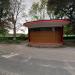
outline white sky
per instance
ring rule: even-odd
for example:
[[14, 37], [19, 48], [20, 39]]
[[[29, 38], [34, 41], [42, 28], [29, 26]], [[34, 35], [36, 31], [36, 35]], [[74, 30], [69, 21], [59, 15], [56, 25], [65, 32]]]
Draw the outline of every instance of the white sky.
[[[23, 26], [22, 26], [24, 22], [25, 24], [25, 18], [21, 17], [22, 16], [21, 14], [18, 18], [18, 23], [21, 23], [16, 25], [18, 26], [16, 27], [20, 27], [18, 28], [19, 30], [18, 29], [17, 33], [21, 33], [28, 34], [28, 28]], [[25, 6], [25, 11], [28, 15], [28, 12], [33, 2], [37, 0], [23, 0], [23, 1], [22, 5]], [[10, 30], [9, 33], [12, 34], [13, 34], [13, 30]], [[26, 19], [29, 20], [29, 19], [30, 18]], [[21, 25], [20, 26], [20, 24], [21, 24]]]

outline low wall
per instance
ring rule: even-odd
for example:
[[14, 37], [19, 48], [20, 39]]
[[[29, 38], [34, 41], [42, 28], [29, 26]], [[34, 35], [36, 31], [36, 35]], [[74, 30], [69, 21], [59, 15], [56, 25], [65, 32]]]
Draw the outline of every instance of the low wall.
[[45, 31], [38, 31], [34, 32], [30, 32], [29, 36], [30, 42], [35, 43], [62, 43], [62, 37], [60, 33], [61, 32], [55, 31], [57, 32]]

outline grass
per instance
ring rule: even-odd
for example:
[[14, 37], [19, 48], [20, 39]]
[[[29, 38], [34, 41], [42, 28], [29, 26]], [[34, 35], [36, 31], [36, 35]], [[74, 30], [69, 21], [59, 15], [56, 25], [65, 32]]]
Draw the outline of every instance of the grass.
[[13, 40], [13, 37], [0, 37], [0, 43], [3, 44], [19, 44], [27, 40], [29, 38], [25, 37], [21, 37], [23, 38], [19, 37], [16, 37], [16, 40]]

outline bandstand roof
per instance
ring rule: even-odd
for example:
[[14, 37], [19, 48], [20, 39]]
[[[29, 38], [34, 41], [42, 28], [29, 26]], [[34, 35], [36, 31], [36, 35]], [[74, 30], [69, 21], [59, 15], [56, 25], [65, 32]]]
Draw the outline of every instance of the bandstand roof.
[[42, 27], [60, 27], [66, 25], [70, 23], [70, 21], [66, 19], [61, 19], [63, 20], [59, 19], [56, 20], [57, 19], [55, 19], [53, 20], [40, 20], [28, 22], [24, 23], [24, 27], [25, 26], [29, 28], [33, 28]]

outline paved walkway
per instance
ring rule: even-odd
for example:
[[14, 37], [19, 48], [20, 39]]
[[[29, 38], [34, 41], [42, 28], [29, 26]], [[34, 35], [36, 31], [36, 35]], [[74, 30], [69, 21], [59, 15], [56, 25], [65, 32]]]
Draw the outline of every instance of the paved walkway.
[[25, 44], [17, 45], [12, 44], [8, 45], [4, 44], [1, 44], [0, 47], [0, 75], [75, 75], [75, 48], [71, 47], [55, 48], [41, 48], [29, 47]]

